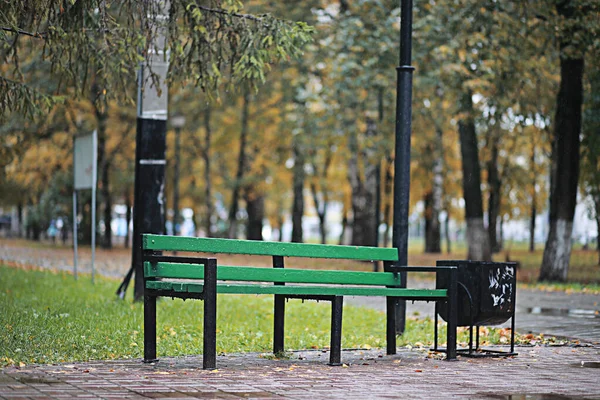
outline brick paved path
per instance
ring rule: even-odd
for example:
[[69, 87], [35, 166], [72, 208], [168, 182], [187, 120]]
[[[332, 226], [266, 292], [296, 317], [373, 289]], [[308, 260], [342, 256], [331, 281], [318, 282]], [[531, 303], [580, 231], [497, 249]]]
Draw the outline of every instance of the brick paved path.
[[325, 398], [366, 399], [435, 399], [458, 398], [481, 399], [600, 399], [600, 372], [596, 369], [586, 367], [597, 365], [600, 360], [600, 346], [566, 347], [519, 347], [519, 357], [504, 359], [461, 359], [456, 362], [428, 358], [426, 352], [401, 351], [397, 356], [383, 356], [382, 351], [345, 351], [342, 356], [348, 367], [329, 367], [325, 363], [329, 354], [313, 351], [293, 354], [290, 360], [269, 360], [254, 354], [219, 356], [217, 371], [204, 371], [200, 369], [201, 357], [166, 358], [153, 365], [142, 364], [140, 360], [108, 361], [41, 366], [11, 367], [0, 371], [0, 399], [96, 398], [113, 399], [184, 398], [219, 399], [254, 398], [320, 399]]

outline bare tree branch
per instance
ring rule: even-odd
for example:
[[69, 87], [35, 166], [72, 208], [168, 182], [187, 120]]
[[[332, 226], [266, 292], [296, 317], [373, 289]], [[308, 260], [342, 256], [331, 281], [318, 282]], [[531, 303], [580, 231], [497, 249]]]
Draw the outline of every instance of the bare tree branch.
[[0, 30], [11, 32], [16, 34], [28, 36], [36, 38], [45, 39], [46, 35], [47, 37], [47, 32], [37, 32], [33, 33], [26, 31], [18, 29], [11, 28], [5, 27], [0, 27]]

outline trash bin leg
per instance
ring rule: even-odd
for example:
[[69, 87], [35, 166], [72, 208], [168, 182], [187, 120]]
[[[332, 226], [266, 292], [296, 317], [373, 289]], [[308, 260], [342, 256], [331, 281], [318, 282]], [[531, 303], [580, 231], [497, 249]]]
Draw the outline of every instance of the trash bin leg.
[[386, 331], [387, 355], [393, 355], [397, 353], [396, 344], [396, 306], [397, 298], [393, 297], [386, 297], [386, 314], [387, 318], [386, 327]]
[[456, 360], [457, 356], [456, 346], [457, 338], [457, 268], [455, 267], [450, 269], [450, 280], [448, 290], [448, 308], [447, 341], [447, 360]]

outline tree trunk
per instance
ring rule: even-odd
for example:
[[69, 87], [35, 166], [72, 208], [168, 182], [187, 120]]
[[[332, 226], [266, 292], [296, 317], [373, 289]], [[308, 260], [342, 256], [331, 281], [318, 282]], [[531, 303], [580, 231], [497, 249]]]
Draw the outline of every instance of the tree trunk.
[[451, 249], [451, 238], [449, 230], [449, 228], [450, 214], [448, 210], [446, 210], [446, 216], [444, 224], [445, 224], [445, 236], [447, 248], [447, 254], [450, 254], [452, 250]]
[[[380, 241], [379, 232], [381, 221], [381, 206], [382, 202], [381, 183], [381, 179], [382, 161], [378, 154], [375, 162], [376, 162], [375, 176], [376, 186], [375, 191], [376, 195], [375, 208], [375, 232], [374, 245], [379, 246]], [[384, 120], [384, 88], [380, 87], [378, 90], [378, 122], [379, 126], [383, 126]], [[377, 272], [378, 263], [374, 263], [374, 272]]]
[[112, 201], [109, 186], [109, 172], [110, 164], [106, 150], [108, 109], [104, 92], [104, 86], [95, 81], [92, 87], [92, 101], [97, 124], [97, 145], [98, 163], [97, 167], [100, 173], [100, 197], [104, 202], [103, 209], [103, 218], [105, 229], [103, 239], [101, 242], [102, 247], [108, 249], [112, 248], [112, 231], [111, 227], [112, 215]]
[[425, 253], [440, 253], [441, 251], [440, 229], [439, 218], [439, 213], [434, 212], [434, 196], [432, 191], [425, 193], [424, 204], [425, 202]]
[[24, 232], [23, 225], [23, 206], [22, 201], [19, 201], [19, 202], [17, 206], [18, 226], [18, 230], [17, 237], [19, 238], [23, 237], [23, 230]]
[[347, 226], [348, 224], [348, 212], [346, 206], [344, 205], [342, 213], [341, 230], [341, 231], [338, 242], [339, 245], [344, 245], [346, 242], [345, 238]]
[[393, 158], [389, 154], [386, 158], [386, 163], [384, 183], [384, 205], [383, 216], [385, 224], [385, 230], [383, 240], [383, 247], [388, 247], [390, 239], [390, 231], [392, 216], [392, 198], [393, 178], [392, 173], [394, 162]]
[[432, 208], [432, 194], [430, 190], [424, 194], [423, 200], [424, 204], [424, 223], [425, 227], [424, 232], [424, 239], [425, 245], [424, 252], [427, 253], [431, 245], [430, 243], [431, 239], [431, 230]]
[[497, 235], [497, 224], [500, 208], [500, 198], [501, 182], [498, 169], [498, 146], [499, 142], [497, 134], [493, 133], [494, 138], [492, 138], [490, 146], [491, 156], [487, 166], [488, 174], [489, 197], [488, 202], [488, 232], [492, 253], [496, 253], [500, 251], [500, 247]]
[[[327, 202], [325, 198], [321, 201], [319, 200], [317, 187], [315, 183], [311, 181], [310, 187], [313, 200], [315, 207], [319, 220], [319, 228], [321, 240], [321, 244], [326, 244], [326, 222]], [[324, 188], [321, 195], [325, 196], [325, 190]]]
[[242, 116], [241, 124], [240, 147], [237, 169], [228, 217], [229, 221], [228, 238], [237, 238], [237, 221], [238, 205], [243, 176], [246, 166], [246, 152], [248, 129], [248, 125], [249, 89], [245, 88], [243, 93]]
[[176, 236], [180, 234], [181, 228], [179, 198], [179, 190], [180, 168], [180, 145], [181, 135], [180, 128], [176, 128], [175, 131], [174, 165], [173, 188], [173, 234]]
[[[109, 185], [110, 185], [109, 172], [110, 174], [110, 163], [106, 156], [106, 151], [105, 147], [106, 141], [106, 121], [104, 118], [104, 123], [98, 125], [98, 157], [100, 161], [100, 154], [102, 154], [103, 161], [99, 163], [101, 168], [101, 197], [104, 201], [103, 212], [103, 217], [105, 228], [103, 242], [102, 244], [103, 248], [110, 249], [112, 248], [112, 231], [111, 227], [112, 217], [112, 198]], [[105, 133], [100, 134], [101, 130]], [[103, 136], [103, 140], [99, 139]]]
[[[544, 251], [539, 280], [544, 281], [566, 281], [568, 273], [572, 243], [571, 239], [579, 175], [580, 141], [582, 110], [584, 59], [561, 58], [561, 79], [557, 102], [552, 163], [553, 163], [551, 184], [550, 205], [550, 230]], [[557, 7], [559, 14], [568, 17], [574, 10], [564, 5]], [[561, 47], [567, 45], [562, 42]]]
[[467, 226], [468, 259], [480, 261], [491, 261], [491, 255], [489, 243], [489, 237], [484, 226], [483, 217], [483, 205], [482, 201], [480, 167], [478, 155], [478, 146], [474, 120], [473, 117], [473, 105], [470, 91], [466, 91], [463, 95], [461, 102], [462, 111], [467, 114], [459, 122], [459, 132], [462, 163], [463, 179], [463, 194], [465, 202], [465, 214]]
[[532, 146], [532, 149], [530, 161], [530, 166], [532, 173], [532, 197], [530, 223], [529, 252], [531, 253], [535, 251], [535, 234], [537, 211], [537, 190], [536, 185], [537, 177], [535, 171], [535, 157], [536, 147], [534, 142]]
[[293, 170], [293, 194], [292, 217], [292, 233], [291, 242], [303, 243], [303, 234], [302, 221], [304, 213], [304, 193], [305, 173], [304, 166], [305, 164], [304, 149], [302, 145], [303, 139], [299, 136], [304, 133], [300, 133], [294, 137], [293, 146], [294, 165]]
[[429, 218], [425, 222], [425, 240], [426, 238], [425, 249], [425, 253], [441, 253], [441, 230], [439, 218], [442, 209], [443, 183], [443, 155], [442, 130], [436, 127], [436, 135], [435, 150], [433, 168], [433, 183], [432, 190], [429, 194], [429, 213], [426, 206], [426, 214]]
[[597, 231], [598, 233], [596, 237], [597, 241], [596, 248], [597, 253], [598, 251], [598, 264], [600, 267], [600, 196], [595, 196], [594, 200], [595, 210], [595, 218], [597, 225]]
[[503, 247], [504, 239], [504, 225], [505, 221], [503, 217], [500, 217], [499, 231], [498, 244], [500, 249], [504, 248]]
[[[329, 170], [333, 159], [332, 143], [328, 143], [325, 150], [325, 158], [321, 163], [316, 163], [313, 158], [312, 169], [314, 172], [314, 178], [310, 183], [310, 187], [315, 209], [319, 219], [319, 229], [321, 241], [322, 244], [326, 244], [327, 238], [327, 229], [326, 224], [327, 214], [327, 210], [329, 203], [329, 194], [327, 182]], [[315, 179], [318, 179], [319, 183], [321, 198], [319, 198], [319, 191]], [[318, 167], [322, 164], [322, 168]]]
[[205, 200], [206, 204], [205, 227], [206, 237], [212, 237], [212, 217], [214, 213], [213, 209], [212, 190], [210, 152], [211, 148], [211, 138], [212, 134], [210, 122], [211, 114], [211, 106], [206, 106], [204, 122], [205, 128], [205, 139], [204, 148], [202, 153], [205, 166], [204, 176], [205, 180]]
[[280, 203], [278, 209], [280, 210], [277, 215], [278, 233], [277, 241], [279, 241], [279, 242], [283, 241], [283, 228], [284, 222], [283, 205], [284, 204]]
[[246, 204], [246, 208], [248, 216], [247, 227], [246, 231], [248, 240], [257, 240], [262, 241], [263, 239], [262, 233], [263, 227], [263, 221], [265, 213], [264, 195], [257, 193], [250, 187], [245, 190], [244, 197]]
[[[349, 143], [350, 157], [348, 171], [348, 176], [352, 190], [352, 209], [353, 213], [351, 245], [360, 246], [376, 246], [377, 222], [375, 217], [376, 213], [375, 209], [377, 196], [377, 163], [374, 162], [376, 156], [374, 147], [366, 147], [363, 152], [362, 157], [363, 161], [364, 181], [361, 177], [359, 162], [359, 152], [356, 134], [355, 132], [350, 132]], [[376, 134], [377, 127], [374, 120], [368, 117], [366, 121], [367, 125], [365, 136], [372, 139]]]

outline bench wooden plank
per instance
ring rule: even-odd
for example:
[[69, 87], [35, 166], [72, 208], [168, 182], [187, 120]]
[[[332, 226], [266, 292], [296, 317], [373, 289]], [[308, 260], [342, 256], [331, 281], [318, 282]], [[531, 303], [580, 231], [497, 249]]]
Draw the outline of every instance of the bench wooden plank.
[[[224, 294], [257, 294], [305, 295], [360, 296], [389, 296], [407, 298], [419, 298], [430, 297], [433, 301], [434, 299], [447, 297], [447, 289], [425, 289], [379, 288], [372, 288], [341, 286], [289, 286], [261, 285], [257, 284], [253, 285], [235, 284], [217, 284], [217, 293]], [[186, 283], [162, 281], [149, 281], [145, 283], [148, 289], [163, 290], [170, 290], [183, 293], [201, 293], [204, 285], [196, 283]]]
[[358, 260], [375, 261], [398, 261], [398, 254], [396, 248], [386, 248], [359, 246], [347, 246], [278, 242], [268, 242], [244, 240], [172, 236], [145, 234], [143, 238], [143, 249], [158, 251], [183, 251], [215, 253], [295, 257], [301, 257]]
[[[219, 266], [217, 270], [217, 279], [219, 280], [300, 283], [339, 284], [361, 285], [400, 286], [400, 274], [394, 274], [390, 272], [377, 272], [379, 273], [354, 271], [324, 270], [282, 269], [255, 267], [233, 266]], [[145, 277], [184, 279], [203, 279], [204, 267], [200, 264], [188, 264], [161, 262], [156, 263], [144, 262]]]

